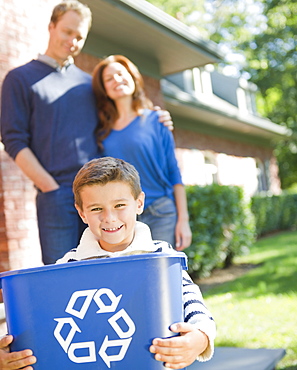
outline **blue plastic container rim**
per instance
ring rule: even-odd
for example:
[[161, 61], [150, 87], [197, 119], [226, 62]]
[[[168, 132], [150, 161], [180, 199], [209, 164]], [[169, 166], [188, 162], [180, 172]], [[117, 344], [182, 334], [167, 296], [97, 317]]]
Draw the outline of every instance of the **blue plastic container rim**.
[[50, 271], [54, 270], [67, 268], [67, 269], [76, 267], [81, 266], [93, 264], [112, 263], [123, 263], [129, 261], [137, 261], [151, 259], [167, 258], [174, 259], [179, 259], [183, 270], [187, 270], [187, 255], [183, 252], [166, 253], [162, 252], [153, 252], [151, 253], [147, 253], [128, 255], [121, 256], [117, 257], [95, 258], [58, 264], [46, 265], [38, 267], [16, 270], [12, 270], [0, 273], [0, 288], [2, 288], [2, 279], [6, 277], [17, 275], [21, 275], [40, 272]]

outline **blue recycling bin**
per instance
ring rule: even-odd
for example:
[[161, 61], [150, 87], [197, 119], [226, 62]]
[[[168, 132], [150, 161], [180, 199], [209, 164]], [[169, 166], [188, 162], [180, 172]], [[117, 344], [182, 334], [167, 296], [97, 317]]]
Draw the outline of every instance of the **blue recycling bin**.
[[7, 272], [0, 274], [0, 279], [5, 307], [8, 332], [15, 337], [11, 350], [32, 349], [37, 358], [37, 363], [33, 366], [35, 370], [50, 370], [54, 369], [73, 370], [103, 370], [107, 369], [124, 370], [130, 369], [153, 370], [166, 369], [161, 362], [155, 360], [148, 350], [153, 338], [174, 336], [168, 327], [175, 322], [183, 321], [182, 286], [182, 269], [186, 269], [186, 257], [184, 253], [178, 252], [173, 254], [161, 253], [149, 253], [112, 258], [96, 259]]

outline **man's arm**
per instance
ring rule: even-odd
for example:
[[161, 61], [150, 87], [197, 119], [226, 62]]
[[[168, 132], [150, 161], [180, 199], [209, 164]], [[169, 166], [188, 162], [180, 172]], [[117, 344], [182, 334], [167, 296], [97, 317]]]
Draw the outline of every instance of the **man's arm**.
[[174, 126], [171, 115], [170, 115], [169, 111], [165, 110], [162, 110], [159, 106], [155, 106], [152, 108], [156, 111], [158, 111], [159, 119], [160, 123], [161, 123], [171, 131], [174, 129]]
[[41, 191], [45, 192], [57, 189], [59, 186], [48, 172], [44, 169], [28, 146], [31, 139], [30, 127], [31, 113], [33, 103], [31, 96], [30, 83], [24, 77], [28, 70], [23, 68], [13, 70], [9, 72], [4, 80], [2, 87], [1, 102], [1, 133], [2, 141], [8, 154], [14, 159], [16, 163], [21, 169], [34, 183]]
[[26, 147], [21, 150], [17, 155], [15, 159], [16, 163], [27, 177], [32, 180], [36, 187], [42, 191], [42, 192], [46, 192], [53, 191], [59, 188], [59, 184], [55, 180], [44, 168], [40, 163], [30, 148]]

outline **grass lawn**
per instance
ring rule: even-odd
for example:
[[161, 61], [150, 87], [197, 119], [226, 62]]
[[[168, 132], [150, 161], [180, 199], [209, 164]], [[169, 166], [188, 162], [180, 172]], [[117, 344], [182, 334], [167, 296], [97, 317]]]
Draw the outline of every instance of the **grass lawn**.
[[278, 364], [277, 370], [297, 370], [297, 232], [285, 232], [269, 237], [263, 238], [256, 242], [249, 254], [236, 259], [235, 264], [246, 263], [261, 264], [257, 267], [252, 269], [246, 274], [233, 281], [223, 284], [207, 291], [204, 295], [207, 305], [212, 312], [216, 321], [218, 333], [215, 346], [230, 346], [252, 348], [285, 348], [287, 353], [285, 357]]

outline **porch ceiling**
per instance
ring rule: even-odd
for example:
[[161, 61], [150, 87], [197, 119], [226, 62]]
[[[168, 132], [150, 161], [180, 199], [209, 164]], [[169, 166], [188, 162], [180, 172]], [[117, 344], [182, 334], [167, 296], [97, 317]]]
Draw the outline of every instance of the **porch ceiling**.
[[133, 53], [147, 62], [155, 64], [155, 69], [158, 69], [160, 76], [178, 72], [190, 68], [216, 62], [222, 59], [221, 55], [216, 44], [210, 41], [205, 41], [198, 36], [188, 27], [146, 1], [142, 0], [85, 0], [92, 11], [93, 17], [93, 24], [84, 49], [87, 52], [100, 57], [110, 54], [121, 53], [131, 57]]

